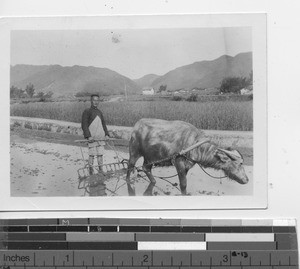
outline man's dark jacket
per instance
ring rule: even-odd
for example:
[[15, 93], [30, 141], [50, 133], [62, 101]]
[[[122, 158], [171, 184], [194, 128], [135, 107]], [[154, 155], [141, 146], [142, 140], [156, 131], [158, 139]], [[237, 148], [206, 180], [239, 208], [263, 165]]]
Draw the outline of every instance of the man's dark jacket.
[[102, 113], [98, 108], [90, 107], [83, 112], [82, 117], [82, 121], [81, 125], [85, 139], [91, 137], [91, 134], [89, 128], [90, 125], [96, 117], [97, 116], [99, 116], [100, 117], [105, 135], [109, 136], [108, 130]]

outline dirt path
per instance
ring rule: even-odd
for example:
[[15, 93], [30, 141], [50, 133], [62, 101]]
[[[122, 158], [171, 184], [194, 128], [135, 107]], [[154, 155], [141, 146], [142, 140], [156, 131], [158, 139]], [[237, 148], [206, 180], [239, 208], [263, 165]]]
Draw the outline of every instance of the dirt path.
[[[20, 129], [22, 128], [11, 129], [11, 196], [84, 196], [84, 190], [78, 188], [78, 179], [77, 170], [84, 167], [85, 163], [82, 159], [80, 148], [73, 140], [82, 138], [77, 136], [64, 134], [60, 134], [43, 131]], [[252, 153], [251, 149], [244, 149], [242, 152], [244, 157], [248, 150], [248, 163], [245, 167], [247, 173], [250, 179], [250, 183], [246, 185], [241, 185], [235, 182], [224, 179], [222, 181], [210, 178], [197, 166], [190, 170], [188, 177], [188, 192], [192, 195], [252, 195], [253, 186], [252, 181], [253, 168], [250, 162], [252, 158]], [[178, 178], [177, 176], [166, 181], [158, 179], [154, 194], [157, 195], [181, 195], [178, 186]], [[106, 185], [109, 190], [117, 190], [118, 195], [127, 195], [127, 188], [123, 177], [110, 179]], [[159, 167], [154, 169], [153, 174], [161, 176], [168, 176], [177, 174], [174, 167]], [[136, 179], [136, 194], [141, 196], [149, 183], [140, 176], [134, 175]], [[128, 158], [128, 152], [127, 141], [119, 141], [117, 145], [117, 149], [122, 158]], [[104, 158], [104, 163], [110, 163], [115, 162], [116, 153], [110, 148], [106, 147]], [[208, 172], [216, 176], [222, 175], [221, 173], [208, 169]], [[87, 150], [84, 146], [83, 151], [85, 158], [87, 157]], [[141, 165], [143, 160], [139, 160], [137, 165]], [[111, 192], [107, 191], [107, 195], [111, 195]]]

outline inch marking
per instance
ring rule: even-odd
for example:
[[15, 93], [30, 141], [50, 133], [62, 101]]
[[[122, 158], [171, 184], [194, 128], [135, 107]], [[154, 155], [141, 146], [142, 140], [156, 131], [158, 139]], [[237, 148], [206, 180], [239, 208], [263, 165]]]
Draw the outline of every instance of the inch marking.
[[154, 255], [153, 257], [153, 251], [151, 251], [151, 265], [153, 268], [153, 262], [154, 258], [153, 260]]

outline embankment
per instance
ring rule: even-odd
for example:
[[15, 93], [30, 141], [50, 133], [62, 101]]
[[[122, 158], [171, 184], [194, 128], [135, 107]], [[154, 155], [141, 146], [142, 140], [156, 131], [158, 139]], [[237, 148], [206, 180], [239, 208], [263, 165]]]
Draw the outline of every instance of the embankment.
[[[81, 127], [79, 123], [69, 122], [54, 120], [38, 118], [19, 117], [14, 116], [10, 117], [10, 127], [20, 127], [28, 129], [37, 130], [49, 131], [49, 132], [69, 134], [76, 135], [83, 135]], [[207, 138], [211, 138], [212, 139], [221, 145], [226, 146], [231, 146], [247, 148], [253, 148], [253, 132], [245, 131], [231, 131], [209, 130], [204, 130]], [[120, 139], [129, 140], [132, 128], [131, 127], [115, 126], [108, 126], [109, 133], [113, 138]]]

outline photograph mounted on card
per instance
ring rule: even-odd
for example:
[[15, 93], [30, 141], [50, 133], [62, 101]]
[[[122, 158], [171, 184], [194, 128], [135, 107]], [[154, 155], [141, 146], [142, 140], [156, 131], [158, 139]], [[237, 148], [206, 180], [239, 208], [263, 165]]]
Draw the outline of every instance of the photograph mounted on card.
[[9, 122], [6, 139], [6, 164], [1, 191], [1, 210], [118, 210], [263, 208], [267, 207], [266, 66], [266, 14], [226, 14], [202, 15], [188, 15], [30, 18], [5, 18], [0, 26], [2, 44], [1, 81], [3, 91], [2, 106], [7, 108], [4, 121]]

